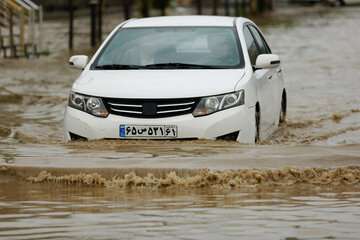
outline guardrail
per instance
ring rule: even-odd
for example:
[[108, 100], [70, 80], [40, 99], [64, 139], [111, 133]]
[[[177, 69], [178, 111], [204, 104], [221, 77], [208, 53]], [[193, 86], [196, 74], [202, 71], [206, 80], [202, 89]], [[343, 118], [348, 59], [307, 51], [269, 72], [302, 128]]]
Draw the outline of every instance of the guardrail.
[[0, 0], [0, 51], [5, 58], [12, 57], [12, 58], [26, 56], [24, 57], [37, 56], [41, 46], [41, 29], [43, 18], [42, 8], [34, 3], [30, 0]]

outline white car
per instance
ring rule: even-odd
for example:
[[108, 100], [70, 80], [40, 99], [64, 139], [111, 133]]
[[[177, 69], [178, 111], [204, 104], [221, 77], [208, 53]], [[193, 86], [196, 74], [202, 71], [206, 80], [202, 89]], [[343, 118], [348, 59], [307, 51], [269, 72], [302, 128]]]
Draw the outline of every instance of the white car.
[[244, 143], [254, 143], [269, 136], [286, 118], [286, 95], [279, 57], [272, 53], [259, 28], [251, 21], [245, 18], [218, 17], [212, 16], [178, 16], [176, 17], [160, 17], [130, 20], [121, 24], [113, 30], [89, 62], [87, 56], [79, 55], [70, 58], [70, 64], [83, 70], [80, 76], [73, 85], [65, 115], [65, 140], [92, 139], [219, 139], [234, 140]]

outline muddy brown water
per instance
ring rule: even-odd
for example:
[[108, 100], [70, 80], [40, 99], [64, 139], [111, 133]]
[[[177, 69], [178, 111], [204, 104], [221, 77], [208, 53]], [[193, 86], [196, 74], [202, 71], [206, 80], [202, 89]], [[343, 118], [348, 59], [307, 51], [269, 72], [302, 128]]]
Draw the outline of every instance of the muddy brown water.
[[[50, 49], [50, 56], [29, 60], [0, 60], [0, 239], [289, 239], [359, 239], [360, 209], [360, 70], [360, 27], [360, 7], [344, 8], [324, 8], [282, 17], [259, 19], [274, 53], [280, 53], [289, 97], [288, 123], [259, 146], [245, 145], [222, 141], [103, 141], [64, 143], [62, 137], [63, 111], [71, 85], [79, 72], [66, 67], [66, 24], [58, 21], [47, 22], [44, 27], [48, 37], [44, 44]], [[106, 26], [114, 26], [115, 18], [108, 18]], [[78, 47], [87, 43], [85, 38], [78, 38]], [[85, 25], [88, 20], [78, 20], [79, 25]]]

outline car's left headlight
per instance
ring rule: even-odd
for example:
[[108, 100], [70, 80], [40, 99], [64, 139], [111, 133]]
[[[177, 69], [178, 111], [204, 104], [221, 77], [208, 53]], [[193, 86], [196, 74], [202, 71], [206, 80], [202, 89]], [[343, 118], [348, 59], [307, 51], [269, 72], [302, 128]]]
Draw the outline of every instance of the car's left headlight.
[[106, 108], [101, 99], [101, 98], [89, 96], [84, 95], [73, 92], [70, 93], [69, 101], [68, 105], [73, 108], [80, 110], [95, 116], [97, 117], [101, 117], [106, 118], [109, 114]]
[[245, 98], [245, 93], [243, 89], [239, 91], [227, 94], [220, 95], [207, 97], [202, 98], [193, 112], [193, 116], [196, 117], [208, 115], [213, 113], [234, 107], [239, 106], [244, 104]]

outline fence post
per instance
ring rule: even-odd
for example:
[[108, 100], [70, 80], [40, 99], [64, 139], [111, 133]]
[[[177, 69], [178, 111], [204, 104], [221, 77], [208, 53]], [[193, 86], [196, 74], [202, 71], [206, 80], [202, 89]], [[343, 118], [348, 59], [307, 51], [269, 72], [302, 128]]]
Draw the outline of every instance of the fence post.
[[224, 3], [225, 14], [226, 16], [230, 16], [230, 5], [229, 0], [225, 0]]
[[123, 10], [125, 19], [130, 19], [131, 17], [131, 1], [133, 0], [122, 0], [123, 4]]
[[69, 16], [69, 39], [68, 44], [69, 50], [73, 50], [73, 44], [74, 22], [74, 13], [73, 4], [72, 0], [68, 0]]
[[9, 9], [9, 34], [10, 40], [9, 38], [10, 48], [10, 57], [16, 57], [16, 49], [14, 41], [14, 34], [13, 23], [14, 25], [13, 20], [13, 14], [14, 16], [12, 9]]
[[20, 32], [19, 40], [19, 44], [21, 47], [21, 48], [26, 56], [27, 58], [28, 56], [27, 50], [25, 46], [25, 14], [23, 10], [20, 13], [20, 24], [19, 28]]
[[197, 0], [197, 13], [198, 15], [202, 15], [202, 0]]
[[142, 16], [145, 17], [149, 17], [150, 13], [149, 15], [149, 4], [148, 0], [142, 0], [141, 3], [141, 8]]
[[241, 5], [242, 11], [244, 15], [247, 13], [247, 1], [246, 0], [242, 0]]
[[258, 0], [257, 3], [258, 7], [257, 5], [257, 12], [262, 13], [265, 11], [266, 4], [265, 0]]
[[96, 21], [97, 23], [96, 14], [96, 10], [97, 0], [91, 0], [90, 2], [90, 6], [91, 24], [91, 47], [95, 47], [96, 45]]
[[240, 11], [239, 7], [240, 3], [239, 5], [239, 0], [235, 0], [235, 7], [234, 5], [235, 11], [235, 16], [240, 16]]
[[100, 43], [102, 42], [102, 19], [103, 13], [102, 15], [103, 7], [103, 0], [99, 0], [98, 7], [98, 24], [97, 29], [98, 31], [97, 36], [98, 34], [97, 39], [99, 44]]
[[39, 11], [38, 15], [39, 19], [38, 30], [38, 52], [41, 52], [43, 49], [43, 45], [42, 32], [43, 26], [42, 28], [43, 24], [43, 10], [42, 6], [39, 6]]
[[218, 5], [219, 1], [217, 0], [213, 0], [213, 12], [212, 10], [213, 14], [214, 15], [218, 15]]
[[257, 13], [258, 5], [257, 7], [258, 0], [250, 0], [250, 12], [251, 14], [255, 14]]
[[160, 2], [161, 15], [164, 16], [166, 15], [166, 0], [159, 0]]

